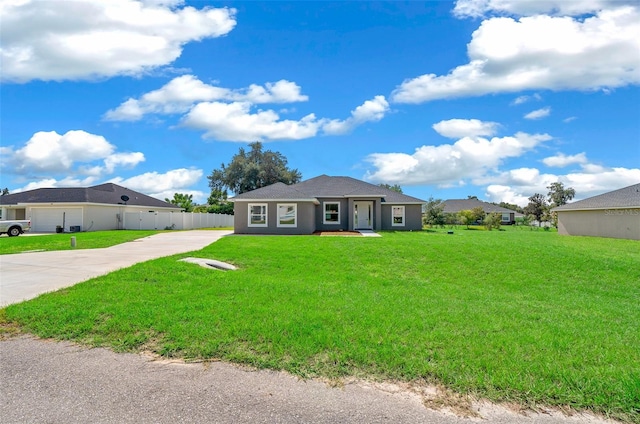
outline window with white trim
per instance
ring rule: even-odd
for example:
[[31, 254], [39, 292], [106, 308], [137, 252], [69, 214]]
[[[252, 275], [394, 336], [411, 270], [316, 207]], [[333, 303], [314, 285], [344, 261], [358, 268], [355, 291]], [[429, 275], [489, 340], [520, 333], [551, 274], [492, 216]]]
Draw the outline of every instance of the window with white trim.
[[297, 204], [277, 204], [277, 227], [297, 227]]
[[262, 203], [258, 204], [248, 204], [248, 227], [267, 227], [267, 203]]
[[340, 224], [340, 202], [324, 202], [323, 206], [324, 210], [323, 220], [323, 224]]
[[405, 206], [392, 206], [392, 226], [404, 226], [405, 224]]
[[501, 221], [504, 222], [511, 222], [510, 213], [502, 213], [502, 216]]

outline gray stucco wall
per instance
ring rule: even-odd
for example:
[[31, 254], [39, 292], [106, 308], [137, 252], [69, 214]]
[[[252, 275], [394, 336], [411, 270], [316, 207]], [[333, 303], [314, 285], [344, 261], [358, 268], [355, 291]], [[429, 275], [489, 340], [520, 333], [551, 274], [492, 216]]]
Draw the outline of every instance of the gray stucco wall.
[[[311, 202], [236, 202], [234, 204], [234, 232], [238, 234], [279, 234], [283, 235], [304, 234], [311, 234], [315, 231], [316, 213], [316, 206]], [[293, 203], [297, 204], [297, 227], [286, 227], [288, 228], [277, 227], [277, 205], [283, 203]], [[254, 204], [267, 203], [267, 227], [250, 227], [248, 220], [249, 213], [248, 208], [249, 203]]]
[[392, 206], [404, 206], [401, 204], [382, 204], [382, 230], [409, 231], [422, 230], [422, 205], [405, 205], [405, 226], [392, 226]]
[[[341, 198], [318, 198], [320, 204], [316, 206], [316, 217], [315, 221], [316, 229], [322, 231], [332, 231], [347, 230], [349, 226], [349, 216], [350, 216], [347, 199]], [[340, 205], [340, 224], [324, 224], [324, 202], [338, 202]]]
[[640, 208], [630, 208], [626, 209], [616, 209], [573, 211], [558, 211], [558, 233], [564, 235], [576, 235], [604, 237], [640, 240]]

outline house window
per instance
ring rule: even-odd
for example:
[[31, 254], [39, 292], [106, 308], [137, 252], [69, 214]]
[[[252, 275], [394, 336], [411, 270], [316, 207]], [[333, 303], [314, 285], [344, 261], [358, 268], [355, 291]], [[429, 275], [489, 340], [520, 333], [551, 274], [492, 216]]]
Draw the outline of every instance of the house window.
[[404, 226], [405, 224], [405, 206], [392, 206], [392, 226]]
[[297, 204], [277, 204], [277, 211], [278, 215], [277, 227], [297, 227]]
[[509, 222], [511, 221], [510, 217], [510, 213], [502, 213], [502, 216], [501, 221], [504, 222]]
[[248, 204], [249, 212], [249, 218], [248, 227], [267, 227], [267, 204]]
[[323, 224], [340, 224], [340, 202], [324, 202], [324, 215]]

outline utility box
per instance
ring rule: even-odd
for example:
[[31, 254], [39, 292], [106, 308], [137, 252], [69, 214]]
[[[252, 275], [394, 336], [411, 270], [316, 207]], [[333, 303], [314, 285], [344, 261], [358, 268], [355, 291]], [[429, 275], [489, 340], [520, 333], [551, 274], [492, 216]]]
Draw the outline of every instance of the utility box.
[[80, 232], [81, 230], [81, 226], [70, 226], [69, 229], [70, 232]]

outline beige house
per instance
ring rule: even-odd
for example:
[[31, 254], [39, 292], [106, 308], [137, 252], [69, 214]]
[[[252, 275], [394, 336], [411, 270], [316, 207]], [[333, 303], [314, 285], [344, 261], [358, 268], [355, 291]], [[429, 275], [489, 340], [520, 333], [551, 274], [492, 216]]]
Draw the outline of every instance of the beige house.
[[558, 234], [592, 236], [640, 240], [640, 183], [634, 185], [558, 207], [551, 210], [558, 213]]

